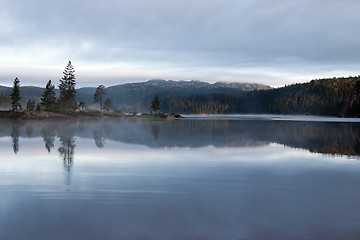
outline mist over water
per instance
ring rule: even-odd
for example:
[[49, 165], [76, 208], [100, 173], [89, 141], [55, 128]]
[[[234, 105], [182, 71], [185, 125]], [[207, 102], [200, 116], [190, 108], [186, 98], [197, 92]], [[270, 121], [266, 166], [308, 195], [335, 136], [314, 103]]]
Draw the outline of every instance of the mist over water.
[[262, 117], [237, 117], [195, 118], [175, 120], [112, 119], [68, 121], [0, 121], [0, 174], [2, 178], [0, 185], [0, 239], [258, 239], [360, 239], [360, 195], [358, 188], [360, 181], [360, 122], [298, 121], [294, 119], [270, 119]]

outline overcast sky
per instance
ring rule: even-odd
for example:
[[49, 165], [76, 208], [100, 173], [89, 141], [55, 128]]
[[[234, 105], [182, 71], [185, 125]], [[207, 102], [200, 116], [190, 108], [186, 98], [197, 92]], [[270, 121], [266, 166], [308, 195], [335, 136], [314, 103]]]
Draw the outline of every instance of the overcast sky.
[[0, 13], [0, 85], [11, 86], [15, 77], [19, 77], [22, 86], [29, 85], [44, 86], [50, 78], [57, 84], [68, 61], [71, 59], [76, 71], [77, 86], [96, 86], [100, 84], [107, 86], [128, 82], [136, 82], [156, 78], [182, 80], [257, 82], [273, 86], [309, 81], [317, 78], [339, 76], [360, 75], [360, 0], [183, 0], [104, 0], [100, 1], [84, 0], [1, 0]]

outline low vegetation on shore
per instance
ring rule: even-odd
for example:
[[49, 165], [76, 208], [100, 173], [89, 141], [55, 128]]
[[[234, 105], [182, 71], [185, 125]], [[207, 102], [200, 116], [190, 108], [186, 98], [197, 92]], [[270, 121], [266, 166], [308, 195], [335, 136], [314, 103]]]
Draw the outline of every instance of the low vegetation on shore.
[[132, 114], [127, 114], [112, 112], [105, 112], [97, 110], [78, 110], [73, 112], [61, 113], [52, 112], [44, 111], [28, 111], [24, 110], [26, 111], [21, 111], [17, 112], [13, 111], [0, 111], [0, 118], [4, 118], [20, 120], [34, 120], [51, 119], [64, 120], [68, 119], [101, 118], [131, 118], [154, 119], [167, 119], [184, 118], [180, 114], [170, 113], [154, 113]]

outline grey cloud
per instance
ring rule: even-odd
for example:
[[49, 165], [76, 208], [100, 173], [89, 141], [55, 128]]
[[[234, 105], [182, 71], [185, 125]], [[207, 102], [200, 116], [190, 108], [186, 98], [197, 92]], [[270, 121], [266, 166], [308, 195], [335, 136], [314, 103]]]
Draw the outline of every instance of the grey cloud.
[[359, 64], [360, 43], [359, 38], [360, 16], [357, 11], [360, 7], [360, 1], [346, 0], [342, 1], [328, 0], [272, 0], [224, 0], [218, 1], [194, 0], [154, 0], [150, 1], [144, 0], [121, 1], [115, 0], [91, 1], [86, 0], [60, 1], [28, 0], [4, 0], [4, 9], [0, 11], [0, 19], [7, 19], [8, 31], [0, 30], [0, 45], [13, 47], [40, 45], [62, 49], [74, 57], [86, 61], [100, 61], [111, 62], [118, 61], [167, 63], [182, 67], [219, 67], [223, 66], [236, 67], [250, 66], [271, 67], [284, 67], [291, 69], [316, 65], [321, 66], [335, 66], [343, 64]]

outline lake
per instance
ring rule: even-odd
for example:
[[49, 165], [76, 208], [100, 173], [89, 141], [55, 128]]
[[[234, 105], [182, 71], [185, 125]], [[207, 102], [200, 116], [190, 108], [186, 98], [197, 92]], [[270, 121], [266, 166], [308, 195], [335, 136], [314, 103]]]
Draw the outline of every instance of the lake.
[[47, 239], [88, 239], [167, 239], [225, 239], [360, 239], [360, 120], [300, 116], [242, 115], [220, 115], [216, 116], [190, 116], [184, 119], [150, 120], [134, 119], [117, 119], [54, 121], [18, 121], [0, 120], [0, 239]]

